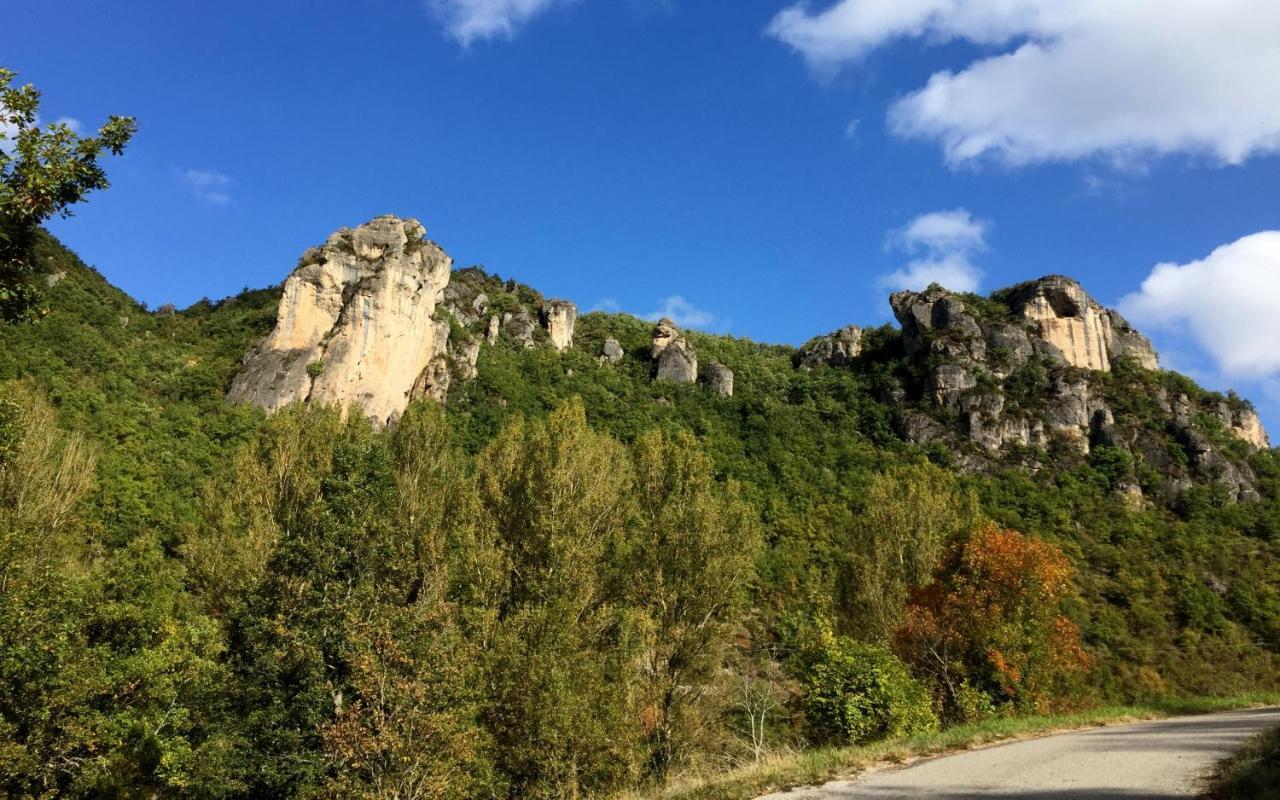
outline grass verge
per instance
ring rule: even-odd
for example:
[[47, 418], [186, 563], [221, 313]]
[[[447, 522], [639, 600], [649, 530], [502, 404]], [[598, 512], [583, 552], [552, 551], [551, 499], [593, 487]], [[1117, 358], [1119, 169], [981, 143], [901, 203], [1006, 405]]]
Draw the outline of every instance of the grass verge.
[[1213, 800], [1280, 800], [1280, 728], [1253, 738], [1240, 752], [1220, 765], [1213, 779], [1207, 796]]
[[1108, 706], [1070, 714], [993, 719], [946, 729], [938, 733], [859, 746], [782, 752], [768, 756], [761, 761], [716, 774], [681, 776], [663, 789], [623, 795], [617, 800], [747, 800], [770, 792], [852, 776], [878, 763], [900, 763], [920, 758], [1040, 734], [1166, 717], [1280, 704], [1280, 693], [1261, 693], [1228, 697], [1169, 700], [1129, 706]]

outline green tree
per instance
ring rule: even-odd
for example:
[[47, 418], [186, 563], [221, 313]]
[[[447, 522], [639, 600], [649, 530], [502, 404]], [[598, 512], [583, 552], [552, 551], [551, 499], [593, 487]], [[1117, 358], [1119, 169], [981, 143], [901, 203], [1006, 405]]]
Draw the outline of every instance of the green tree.
[[87, 554], [74, 536], [73, 511], [91, 487], [94, 462], [81, 437], [58, 430], [50, 407], [32, 392], [18, 388], [0, 400], [4, 459], [0, 467], [0, 784], [9, 796], [41, 796], [59, 791], [80, 776], [86, 741], [94, 735], [79, 729], [77, 715], [89, 698], [84, 696], [87, 647], [78, 620], [86, 587], [73, 577], [87, 568]]
[[947, 542], [970, 531], [981, 517], [976, 497], [958, 487], [953, 475], [930, 463], [922, 462], [888, 469], [873, 476], [865, 494], [861, 511], [854, 520], [847, 548], [848, 577], [844, 592], [846, 608], [854, 621], [851, 627], [864, 638], [873, 640], [884, 639], [900, 625], [910, 588], [929, 583]]
[[111, 116], [96, 136], [80, 136], [67, 124], [59, 122], [39, 125], [40, 92], [32, 85], [12, 86], [16, 73], [0, 67], [0, 318], [10, 323], [28, 317], [38, 297], [29, 277], [36, 269], [30, 254], [37, 229], [54, 215], [71, 216], [70, 206], [82, 201], [89, 192], [109, 187], [106, 173], [97, 161], [104, 151], [119, 156], [137, 129], [132, 117]]
[[491, 599], [497, 619], [488, 643], [490, 693], [485, 714], [488, 727], [497, 744], [498, 766], [509, 780], [511, 798], [575, 798], [618, 788], [633, 776], [639, 727], [628, 711], [633, 708], [628, 672], [629, 652], [621, 611], [612, 604], [603, 576], [607, 555], [616, 548], [628, 516], [627, 497], [632, 478], [626, 452], [618, 443], [589, 429], [581, 403], [573, 402], [559, 408], [543, 421], [511, 423], [478, 458], [481, 497], [509, 571], [504, 590]]
[[743, 500], [736, 482], [717, 482], [712, 465], [693, 436], [683, 431], [670, 436], [657, 431], [644, 435], [635, 445], [637, 521], [630, 540], [631, 552], [622, 578], [647, 620], [641, 684], [642, 719], [648, 746], [648, 770], [659, 782], [698, 743], [698, 738], [717, 728], [717, 709], [713, 708], [715, 678], [722, 668], [755, 576], [755, 561], [762, 539], [757, 513]]

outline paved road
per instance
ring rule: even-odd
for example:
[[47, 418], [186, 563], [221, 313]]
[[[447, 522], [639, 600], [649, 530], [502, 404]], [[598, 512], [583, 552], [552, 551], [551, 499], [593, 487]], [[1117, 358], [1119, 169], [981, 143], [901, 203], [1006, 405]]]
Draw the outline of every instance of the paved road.
[[1075, 732], [1006, 744], [918, 762], [911, 766], [872, 772], [860, 780], [832, 782], [822, 787], [775, 794], [758, 800], [916, 800], [970, 800], [978, 798], [1016, 798], [1023, 800], [1165, 800], [1195, 797], [1203, 779], [1215, 763], [1227, 757], [1249, 737], [1280, 724], [1280, 707], [1177, 718]]

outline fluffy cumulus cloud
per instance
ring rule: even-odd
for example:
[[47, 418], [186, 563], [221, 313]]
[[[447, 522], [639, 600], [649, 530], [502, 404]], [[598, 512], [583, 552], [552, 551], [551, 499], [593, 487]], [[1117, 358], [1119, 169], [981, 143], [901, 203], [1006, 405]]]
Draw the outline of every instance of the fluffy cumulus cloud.
[[492, 38], [511, 38], [518, 29], [534, 17], [556, 6], [565, 4], [574, 0], [426, 0], [428, 9], [440, 20], [448, 34], [463, 46], [468, 46], [476, 41]]
[[1280, 375], [1280, 289], [1280, 231], [1268, 231], [1248, 236], [1216, 249], [1204, 259], [1186, 264], [1157, 264], [1138, 291], [1121, 300], [1120, 310], [1135, 323], [1156, 329], [1186, 331], [1215, 361], [1221, 372], [1232, 378], [1273, 379]]
[[231, 196], [229, 192], [232, 182], [230, 177], [218, 171], [202, 169], [188, 169], [182, 175], [183, 180], [188, 186], [196, 198], [212, 205], [223, 206], [231, 202]]
[[715, 328], [721, 322], [714, 314], [698, 307], [679, 295], [674, 295], [664, 299], [660, 308], [647, 314], [641, 315], [644, 319], [657, 320], [663, 317], [669, 318], [679, 327], [686, 327], [707, 330]]
[[965, 208], [919, 215], [903, 228], [889, 235], [889, 248], [902, 251], [913, 258], [903, 267], [881, 277], [878, 283], [880, 287], [892, 290], [909, 289], [920, 290], [935, 282], [955, 291], [975, 292], [981, 281], [981, 272], [972, 262], [973, 255], [986, 249], [986, 236], [988, 225], [985, 221], [976, 219]]
[[1238, 164], [1257, 154], [1280, 150], [1280, 2], [1273, 0], [841, 0], [818, 11], [804, 2], [785, 9], [773, 19], [768, 32], [799, 51], [817, 70], [831, 72], [897, 40], [917, 39], [929, 44], [961, 40], [980, 46], [980, 54], [957, 71], [941, 71], [890, 106], [888, 124], [896, 134], [938, 140], [953, 165], [991, 157], [1015, 165], [1102, 155], [1118, 162], [1178, 152], [1207, 155], [1223, 163]]

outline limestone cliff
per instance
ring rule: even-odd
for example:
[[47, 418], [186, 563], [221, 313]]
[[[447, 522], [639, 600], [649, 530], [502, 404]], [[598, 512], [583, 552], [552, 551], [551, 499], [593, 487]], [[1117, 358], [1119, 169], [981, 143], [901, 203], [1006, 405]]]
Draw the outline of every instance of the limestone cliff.
[[[893, 392], [903, 436], [913, 443], [968, 441], [976, 450], [957, 449], [961, 463], [980, 468], [1019, 449], [1088, 455], [1093, 447], [1106, 446], [1128, 453], [1164, 477], [1173, 492], [1202, 479], [1217, 482], [1239, 500], [1254, 496], [1257, 482], [1248, 465], [1227, 455], [1226, 441], [1234, 437], [1254, 449], [1269, 446], [1256, 413], [1239, 399], [1212, 400], [1213, 394], [1196, 401], [1157, 373], [1158, 359], [1151, 343], [1118, 314], [1094, 301], [1075, 280], [1050, 276], [994, 293], [990, 298], [957, 294], [935, 284], [920, 292], [900, 292], [891, 297], [891, 306], [902, 327], [902, 347], [912, 368]], [[800, 352], [801, 364], [828, 360], [831, 337], [824, 337]], [[1225, 440], [1204, 427], [1204, 419], [1214, 419]], [[1128, 365], [1121, 379], [1107, 378], [1123, 361]]]
[[228, 393], [229, 401], [253, 403], [271, 411], [297, 401], [360, 407], [377, 424], [386, 424], [397, 418], [409, 401], [412, 389], [438, 352], [439, 331], [432, 317], [449, 281], [452, 261], [440, 247], [424, 238], [425, 228], [416, 220], [387, 215], [353, 229], [344, 228], [331, 235], [322, 246], [308, 249], [284, 284], [275, 329], [248, 354]]
[[564, 351], [572, 347], [578, 307], [566, 300], [545, 300], [534, 290], [473, 267], [451, 272], [452, 260], [437, 244], [426, 240], [421, 222], [388, 215], [331, 235], [322, 246], [308, 249], [284, 283], [274, 330], [246, 355], [227, 395], [230, 402], [252, 403], [272, 412], [297, 401], [360, 408], [377, 426], [393, 423], [411, 400], [424, 397], [445, 403], [452, 388], [477, 376], [482, 345], [527, 349], [545, 345]]

